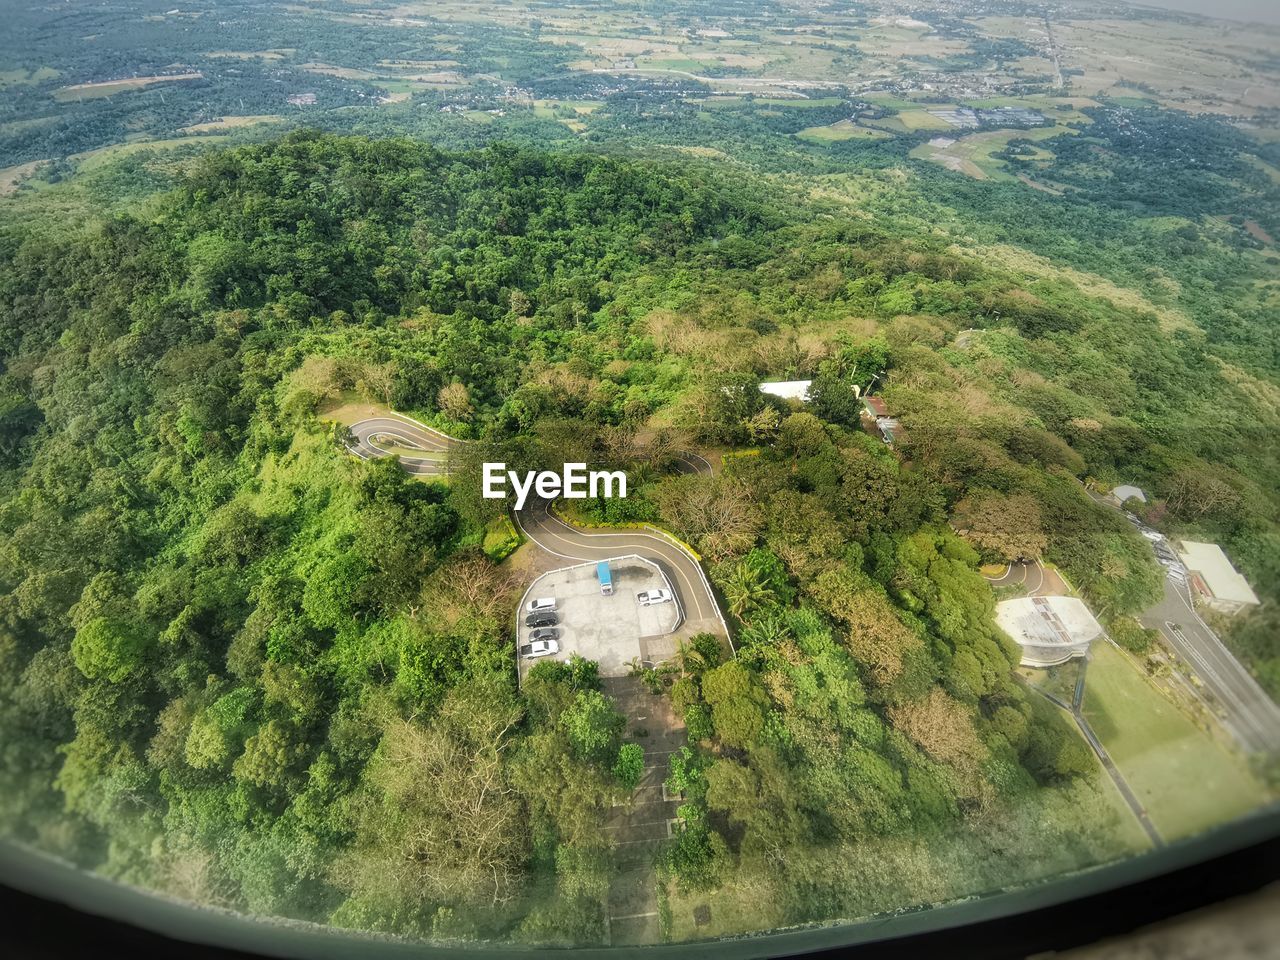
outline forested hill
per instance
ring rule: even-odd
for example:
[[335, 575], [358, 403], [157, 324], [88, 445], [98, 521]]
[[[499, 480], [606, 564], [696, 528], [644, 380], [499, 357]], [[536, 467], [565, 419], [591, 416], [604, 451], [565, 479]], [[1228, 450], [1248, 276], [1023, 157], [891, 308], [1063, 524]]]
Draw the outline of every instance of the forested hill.
[[[1014, 681], [1015, 650], [996, 628], [980, 561], [1042, 556], [1057, 562], [1120, 635], [1139, 647], [1145, 638], [1125, 616], [1150, 601], [1160, 583], [1148, 548], [1121, 518], [1088, 500], [1081, 479], [1147, 477], [1173, 522], [1218, 532], [1258, 566], [1276, 539], [1273, 388], [1217, 361], [1196, 329], [1169, 329], [1148, 309], [1087, 294], [1065, 278], [1030, 280], [842, 204], [781, 197], [768, 181], [720, 168], [502, 149], [452, 155], [412, 142], [299, 135], [198, 160], [174, 191], [112, 218], [5, 227], [0, 258], [0, 829], [113, 876], [205, 903], [421, 936], [598, 942], [613, 861], [603, 818], [635, 780], [618, 715], [588, 663], [543, 664], [516, 693], [508, 624], [522, 584], [479, 549], [492, 511], [465, 474], [450, 484], [413, 482], [391, 464], [355, 462], [318, 414], [352, 400], [404, 409], [513, 460], [611, 459], [633, 471], [635, 495], [593, 508], [613, 520], [665, 522], [698, 547], [730, 603], [740, 657], [723, 664], [715, 641], [687, 654], [671, 694], [691, 733], [672, 775], [688, 796], [685, 830], [662, 867], [684, 890], [753, 883], [784, 924], [864, 914], [985, 891], [1118, 857], [1134, 845], [1083, 743], [1055, 711]], [[861, 431], [849, 383], [876, 372], [908, 435], [893, 452]], [[663, 472], [677, 428], [693, 443], [754, 449], [708, 480]], [[815, 400], [802, 412], [761, 396], [760, 378], [814, 376]]]

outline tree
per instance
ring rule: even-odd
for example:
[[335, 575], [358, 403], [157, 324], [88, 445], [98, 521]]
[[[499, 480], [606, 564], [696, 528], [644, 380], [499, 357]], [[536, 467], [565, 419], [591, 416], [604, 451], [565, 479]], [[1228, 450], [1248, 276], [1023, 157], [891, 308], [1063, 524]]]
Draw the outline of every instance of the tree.
[[459, 382], [455, 381], [440, 388], [437, 397], [437, 404], [442, 412], [454, 420], [464, 423], [470, 421], [474, 413], [474, 409], [471, 400], [470, 393], [465, 385]]
[[514, 897], [523, 869], [527, 843], [521, 804], [507, 777], [506, 759], [521, 712], [506, 686], [496, 678], [472, 681], [455, 689], [446, 699], [436, 719], [428, 727], [406, 720], [392, 720], [384, 734], [378, 755], [366, 774], [370, 792], [358, 817], [356, 847], [339, 872], [352, 893], [380, 898], [391, 897], [405, 904], [437, 904], [493, 907]]
[[1029, 494], [1004, 495], [993, 491], [978, 491], [954, 505], [953, 524], [958, 532], [986, 555], [1008, 562], [1028, 562], [1039, 558], [1047, 546], [1048, 538], [1043, 531], [1041, 514], [1038, 502]]
[[613, 773], [623, 790], [629, 793], [634, 790], [639, 783], [644, 773], [644, 750], [639, 744], [631, 743], [624, 743], [619, 749], [618, 755], [613, 768]]
[[731, 613], [740, 620], [745, 618], [748, 613], [761, 607], [773, 603], [775, 594], [766, 581], [766, 573], [757, 565], [744, 560], [735, 564], [728, 578], [724, 582], [723, 586]]
[[98, 617], [77, 630], [71, 648], [76, 665], [87, 678], [121, 682], [140, 670], [143, 666], [152, 643], [152, 638], [142, 625], [104, 617]]
[[736, 661], [730, 661], [704, 674], [702, 681], [703, 696], [712, 711], [712, 721], [720, 741], [731, 747], [745, 748], [755, 741], [763, 729], [767, 698], [746, 668]]
[[760, 523], [758, 512], [747, 489], [739, 482], [720, 476], [712, 478], [688, 476], [670, 480], [660, 487], [656, 496], [662, 513], [685, 535], [692, 540], [712, 559], [722, 559], [734, 553], [743, 552], [753, 543]]
[[625, 720], [604, 695], [595, 690], [581, 690], [560, 718], [560, 723], [579, 758], [590, 762], [607, 763], [616, 754], [619, 739]]
[[809, 404], [815, 414], [828, 422], [851, 426], [857, 425], [860, 421], [862, 404], [854, 383], [846, 376], [840, 374], [830, 362], [823, 364], [818, 375], [813, 380], [809, 389]]

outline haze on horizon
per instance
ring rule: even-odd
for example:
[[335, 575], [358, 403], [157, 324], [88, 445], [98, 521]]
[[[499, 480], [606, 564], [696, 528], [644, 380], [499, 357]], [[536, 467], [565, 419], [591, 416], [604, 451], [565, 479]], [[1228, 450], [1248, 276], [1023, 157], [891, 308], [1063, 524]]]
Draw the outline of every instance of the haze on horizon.
[[1142, 0], [1134, 5], [1156, 7], [1196, 14], [1218, 19], [1224, 19], [1280, 25], [1280, 5], [1273, 0]]

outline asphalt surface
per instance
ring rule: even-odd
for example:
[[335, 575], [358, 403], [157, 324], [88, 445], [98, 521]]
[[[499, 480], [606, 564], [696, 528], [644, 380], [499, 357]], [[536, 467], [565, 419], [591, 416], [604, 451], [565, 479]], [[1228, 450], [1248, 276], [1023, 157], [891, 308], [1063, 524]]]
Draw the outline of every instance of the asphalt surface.
[[[553, 516], [546, 501], [532, 501], [522, 510], [514, 513], [517, 524], [534, 544], [555, 557], [575, 562], [600, 560], [635, 553], [660, 565], [679, 593], [687, 624], [696, 629], [727, 635], [725, 621], [699, 563], [687, 550], [659, 535], [638, 530], [613, 533], [581, 530]], [[394, 415], [363, 420], [350, 427], [349, 453], [366, 460], [398, 455], [402, 469], [420, 477], [446, 473], [449, 450], [462, 442], [404, 416]], [[697, 453], [684, 452], [679, 455], [679, 468], [684, 472], [710, 474], [711, 464]]]
[[442, 475], [447, 471], [448, 450], [462, 442], [406, 417], [396, 416], [386, 416], [362, 420], [350, 427], [351, 440], [347, 450], [359, 458], [367, 460], [398, 455], [402, 469], [411, 474], [421, 476]]
[[515, 512], [516, 521], [532, 543], [553, 556], [572, 562], [597, 561], [628, 554], [636, 554], [660, 564], [680, 596], [687, 624], [696, 630], [706, 630], [721, 634], [725, 631], [720, 611], [698, 562], [683, 548], [658, 535], [639, 530], [628, 530], [619, 532], [589, 531], [572, 526], [552, 514], [549, 502], [540, 501], [528, 503], [523, 510]]
[[1004, 574], [998, 578], [986, 578], [993, 588], [1020, 585], [1025, 585], [1028, 596], [1036, 596], [1043, 584], [1044, 578], [1044, 568], [1037, 559], [1033, 564], [1018, 563], [1008, 565]]
[[1198, 615], [1185, 588], [1166, 578], [1164, 584], [1164, 598], [1138, 616], [1143, 625], [1160, 631], [1170, 648], [1191, 667], [1213, 699], [1220, 718], [1226, 727], [1248, 751], [1260, 753], [1280, 750], [1280, 709]]
[[[1280, 750], [1280, 709], [1196, 612], [1186, 583], [1175, 581], [1165, 572], [1163, 598], [1137, 616], [1144, 626], [1158, 630], [1174, 653], [1190, 666], [1214, 701], [1217, 714], [1226, 728], [1247, 751], [1254, 753], [1271, 753]], [[1087, 491], [1094, 501], [1111, 509], [1120, 510], [1110, 500]]]
[[709, 475], [713, 473], [712, 465], [705, 457], [692, 451], [682, 451], [677, 456], [674, 466], [677, 472], [688, 474], [696, 474]]

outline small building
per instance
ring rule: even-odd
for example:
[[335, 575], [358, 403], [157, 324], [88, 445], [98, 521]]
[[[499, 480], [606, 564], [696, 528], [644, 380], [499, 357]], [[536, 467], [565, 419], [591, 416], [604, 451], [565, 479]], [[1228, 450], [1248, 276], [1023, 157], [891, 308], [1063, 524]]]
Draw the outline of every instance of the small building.
[[869, 416], [874, 420], [882, 417], [889, 417], [889, 408], [881, 396], [866, 396], [864, 399], [864, 409]]
[[1144, 504], [1148, 502], [1145, 494], [1139, 487], [1132, 485], [1118, 485], [1111, 491], [1110, 496], [1118, 505], [1122, 505], [1130, 499], [1136, 499]]
[[889, 409], [881, 396], [864, 396], [863, 401], [862, 425], [865, 431], [874, 436], [878, 435], [884, 443], [891, 446], [897, 441], [902, 440], [904, 435], [900, 422], [890, 414]]
[[764, 382], [760, 384], [760, 392], [788, 400], [796, 400], [802, 402], [809, 402], [809, 390], [813, 380]]
[[1179, 558], [1187, 569], [1191, 586], [1207, 606], [1222, 613], [1233, 615], [1254, 606], [1259, 605], [1260, 601], [1243, 575], [1237, 572], [1221, 548], [1216, 544], [1184, 540], [1178, 542], [1176, 548]]
[[1015, 598], [997, 603], [996, 623], [1017, 642], [1022, 650], [1022, 666], [1043, 668], [1063, 663], [1073, 658], [1087, 655], [1090, 644], [1104, 633], [1102, 627], [1081, 599], [1065, 596]]

